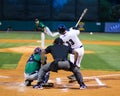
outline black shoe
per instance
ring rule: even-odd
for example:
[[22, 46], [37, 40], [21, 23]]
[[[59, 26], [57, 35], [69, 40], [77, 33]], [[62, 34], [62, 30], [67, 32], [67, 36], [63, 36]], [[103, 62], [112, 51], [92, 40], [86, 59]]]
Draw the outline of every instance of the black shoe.
[[31, 86], [31, 84], [33, 80], [25, 80], [25, 86]]
[[80, 86], [81, 91], [82, 90], [87, 88], [87, 87], [83, 82]]
[[43, 86], [41, 84], [37, 84], [33, 86], [33, 88], [38, 89], [43, 89]]

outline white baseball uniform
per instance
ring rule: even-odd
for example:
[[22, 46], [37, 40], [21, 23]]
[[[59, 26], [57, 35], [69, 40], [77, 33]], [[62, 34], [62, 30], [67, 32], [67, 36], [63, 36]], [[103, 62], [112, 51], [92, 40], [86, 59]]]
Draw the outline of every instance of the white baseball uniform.
[[[65, 45], [69, 45], [76, 51], [77, 51], [79, 56], [78, 57], [76, 64], [79, 68], [80, 67], [81, 61], [83, 57], [84, 53], [84, 48], [81, 41], [80, 40], [78, 36], [80, 33], [80, 31], [78, 30], [71, 29], [68, 31], [65, 32], [67, 33], [60, 35], [60, 38], [64, 41]], [[70, 61], [74, 63], [74, 55], [71, 54], [70, 57]]]

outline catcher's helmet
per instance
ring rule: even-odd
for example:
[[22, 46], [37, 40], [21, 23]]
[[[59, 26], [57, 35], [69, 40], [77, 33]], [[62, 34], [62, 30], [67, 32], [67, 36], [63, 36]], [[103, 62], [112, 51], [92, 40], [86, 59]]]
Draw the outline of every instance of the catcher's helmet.
[[41, 53], [41, 48], [38, 47], [34, 49], [34, 54]]
[[63, 24], [61, 24], [58, 26], [58, 30], [60, 34], [63, 34], [65, 32], [66, 28], [67, 27]]

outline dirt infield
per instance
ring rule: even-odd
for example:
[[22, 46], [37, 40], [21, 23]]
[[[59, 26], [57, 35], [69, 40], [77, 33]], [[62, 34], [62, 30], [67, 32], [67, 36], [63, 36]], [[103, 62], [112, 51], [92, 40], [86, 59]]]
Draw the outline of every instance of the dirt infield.
[[[51, 74], [50, 78], [51, 82], [55, 82], [56, 80], [56, 78], [61, 78], [61, 82], [62, 84], [61, 86], [57, 86], [53, 88], [46, 88], [42, 90], [34, 89], [32, 87], [25, 87], [24, 84], [24, 75], [23, 77], [24, 68], [26, 61], [28, 57], [36, 46], [23, 46], [21, 47], [20, 47], [0, 49], [0, 52], [18, 52], [23, 53], [23, 54], [16, 69], [12, 70], [0, 70], [0, 96], [119, 96], [120, 94], [120, 90], [119, 92], [120, 86], [120, 72], [118, 71], [99, 71], [87, 70], [83, 70], [81, 71], [84, 77], [84, 80], [88, 87], [86, 90], [80, 90], [78, 84], [77, 86], [77, 82], [72, 83], [68, 83], [68, 79], [65, 77], [71, 74], [72, 73], [64, 71], [58, 71], [60, 72], [56, 73], [51, 72]], [[92, 41], [83, 41], [84, 44], [99, 44], [116, 45], [120, 45], [120, 42], [104, 42], [96, 41], [98, 42]], [[37, 42], [37, 40], [6, 40], [2, 39], [4, 40], [0, 40], [0, 42], [22, 42]], [[85, 54], [96, 53], [90, 50], [85, 50]], [[52, 58], [48, 53], [48, 61], [49, 63], [52, 59]], [[53, 41], [44, 41], [48, 43], [50, 42], [51, 43]], [[34, 81], [33, 84], [35, 83]]]

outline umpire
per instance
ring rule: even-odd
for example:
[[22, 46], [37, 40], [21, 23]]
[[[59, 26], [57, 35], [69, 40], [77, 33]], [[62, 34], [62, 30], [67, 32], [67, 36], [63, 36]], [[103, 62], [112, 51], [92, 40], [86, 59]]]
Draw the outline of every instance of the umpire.
[[[46, 72], [50, 71], [57, 72], [59, 70], [64, 70], [73, 72], [73, 73], [75, 76], [77, 81], [80, 86], [80, 89], [86, 89], [86, 85], [84, 84], [82, 74], [81, 74], [79, 69], [75, 66], [78, 55], [78, 53], [76, 51], [72, 50], [72, 48], [68, 46], [63, 45], [63, 43], [62, 39], [58, 38], [56, 38], [53, 43], [54, 44], [49, 46], [44, 50], [42, 52], [43, 58], [45, 53], [46, 54], [51, 53], [51, 54], [53, 57], [54, 61], [45, 65], [43, 65], [39, 71], [38, 76], [38, 80], [37, 84], [32, 87], [37, 89], [38, 88], [43, 89], [42, 84], [44, 80], [44, 76], [46, 73]], [[69, 53], [72, 54], [76, 55], [75, 56], [75, 60], [74, 64], [69, 61], [68, 59], [68, 55]]]

